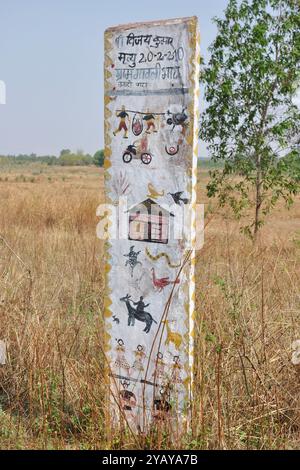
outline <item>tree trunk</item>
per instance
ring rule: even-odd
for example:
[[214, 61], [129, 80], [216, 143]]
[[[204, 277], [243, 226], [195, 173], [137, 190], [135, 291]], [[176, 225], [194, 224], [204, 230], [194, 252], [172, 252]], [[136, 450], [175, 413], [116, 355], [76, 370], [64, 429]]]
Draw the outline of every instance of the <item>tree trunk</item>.
[[256, 186], [255, 207], [255, 216], [254, 225], [253, 236], [254, 242], [256, 241], [258, 232], [260, 227], [260, 216], [262, 200], [261, 189], [262, 180], [261, 165], [261, 159], [259, 155], [257, 158], [257, 163]]

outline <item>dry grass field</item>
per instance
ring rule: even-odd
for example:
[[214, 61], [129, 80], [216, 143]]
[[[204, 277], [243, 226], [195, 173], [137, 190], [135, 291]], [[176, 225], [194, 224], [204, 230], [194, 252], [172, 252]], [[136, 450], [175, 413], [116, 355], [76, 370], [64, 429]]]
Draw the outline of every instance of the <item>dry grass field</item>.
[[[103, 359], [101, 352], [103, 325], [102, 313], [103, 293], [103, 245], [96, 237], [96, 208], [103, 199], [103, 171], [92, 167], [79, 168], [33, 166], [2, 168], [0, 178], [0, 338], [7, 341], [8, 359], [6, 366], [0, 366], [0, 449], [71, 449], [136, 448], [136, 443], [130, 433], [106, 432], [104, 417]], [[300, 199], [290, 210], [280, 207], [269, 217], [256, 246], [239, 232], [238, 224], [224, 211], [218, 211], [210, 201], [204, 247], [197, 255], [197, 363], [192, 427], [189, 433], [179, 439], [165, 435], [147, 444], [153, 448], [214, 449], [297, 449], [300, 445], [300, 373], [291, 363], [291, 343], [300, 336]], [[208, 176], [199, 170], [199, 202], [205, 202], [205, 182]]]

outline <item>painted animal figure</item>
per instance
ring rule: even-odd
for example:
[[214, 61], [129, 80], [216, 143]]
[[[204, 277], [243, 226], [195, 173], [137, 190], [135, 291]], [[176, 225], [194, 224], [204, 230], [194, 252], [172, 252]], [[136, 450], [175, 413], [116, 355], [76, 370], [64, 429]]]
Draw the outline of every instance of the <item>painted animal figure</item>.
[[179, 350], [183, 340], [182, 336], [178, 333], [172, 331], [167, 320], [163, 321], [164, 324], [165, 322], [167, 335], [166, 341], [166, 345], [170, 344], [168, 343], [173, 343], [176, 349]]
[[160, 292], [162, 292], [165, 287], [171, 284], [179, 284], [181, 280], [177, 279], [174, 281], [170, 281], [169, 277], [166, 277], [158, 279], [155, 274], [155, 272], [154, 268], [151, 268], [152, 276], [152, 281], [155, 288]]
[[[145, 323], [146, 325], [143, 331], [147, 333], [149, 333], [153, 322], [157, 324], [156, 320], [154, 320], [154, 319], [150, 313], [146, 312], [138, 306], [137, 310], [131, 305], [131, 301], [132, 302], [136, 305], [140, 304], [141, 303], [143, 298], [138, 302], [134, 302], [131, 300], [131, 296], [128, 294], [124, 297], [120, 298], [120, 301], [125, 302], [128, 312], [128, 326], [134, 326], [136, 320], [140, 321]], [[148, 303], [146, 307], [149, 305]]]
[[178, 191], [180, 192], [172, 193], [167, 193], [172, 197], [174, 201], [177, 205], [181, 205], [181, 201], [184, 204], [188, 204], [189, 202], [190, 201], [186, 198], [182, 198], [183, 191]]
[[156, 190], [154, 186], [150, 183], [148, 185], [148, 190], [149, 192], [148, 197], [152, 199], [157, 199], [159, 197], [163, 197], [165, 193], [163, 189], [161, 192], [160, 192]]

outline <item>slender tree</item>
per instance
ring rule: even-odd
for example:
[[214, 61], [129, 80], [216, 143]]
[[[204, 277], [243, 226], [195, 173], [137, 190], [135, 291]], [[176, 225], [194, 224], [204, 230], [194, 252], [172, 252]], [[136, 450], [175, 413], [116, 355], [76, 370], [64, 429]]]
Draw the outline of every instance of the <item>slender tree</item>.
[[210, 48], [210, 60], [203, 69], [201, 78], [205, 85], [205, 97], [207, 105], [202, 117], [200, 136], [207, 144], [211, 159], [224, 162], [222, 168], [210, 171], [210, 181], [207, 188], [209, 197], [217, 196], [221, 205], [229, 204], [237, 217], [241, 217], [246, 209], [253, 208], [253, 219], [244, 229], [250, 236], [255, 237], [267, 214], [281, 197], [290, 205], [299, 189], [299, 182], [289, 170], [289, 159], [283, 158], [290, 154], [299, 156], [299, 146], [294, 144], [299, 140], [300, 118], [300, 110], [292, 101], [299, 85], [300, 69], [300, 0], [245, 0], [241, 2], [230, 0], [223, 19], [214, 18], [217, 28], [217, 36]]

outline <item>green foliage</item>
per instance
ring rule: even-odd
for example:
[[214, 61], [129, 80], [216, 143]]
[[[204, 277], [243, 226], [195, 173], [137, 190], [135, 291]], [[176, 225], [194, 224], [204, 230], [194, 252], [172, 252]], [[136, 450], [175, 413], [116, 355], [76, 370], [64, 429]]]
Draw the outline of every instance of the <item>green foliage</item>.
[[212, 159], [208, 158], [199, 158], [198, 161], [198, 166], [199, 168], [204, 170], [206, 169], [221, 168], [224, 166], [222, 162], [220, 161], [213, 161]]
[[67, 149], [62, 149], [60, 153], [60, 157], [71, 155], [72, 151], [71, 153], [71, 150]]
[[58, 165], [65, 166], [83, 166], [92, 165], [93, 163], [93, 159], [89, 154], [85, 154], [80, 151], [75, 154], [71, 153], [61, 153], [60, 157], [58, 159]]
[[104, 164], [104, 150], [98, 150], [95, 154], [93, 158], [94, 164], [97, 166], [102, 167]]
[[23, 154], [18, 154], [20, 155], [15, 155], [1, 156], [0, 154], [0, 167], [2, 166], [17, 165], [21, 165], [28, 164], [36, 162], [43, 163], [47, 165], [53, 165], [57, 164], [57, 157], [53, 156], [38, 156], [34, 154], [29, 155]]
[[254, 237], [264, 221], [264, 217], [274, 206], [279, 198], [284, 198], [289, 205], [299, 190], [299, 182], [289, 164], [290, 160], [282, 157], [292, 154], [299, 156], [300, 112], [293, 102], [300, 78], [300, 36], [300, 3], [294, 0], [243, 0], [240, 4], [235, 0], [230, 0], [225, 12], [225, 19], [214, 19], [218, 29], [217, 37], [210, 48], [211, 57], [208, 64], [203, 70], [201, 79], [205, 86], [205, 95], [207, 107], [202, 118], [200, 136], [207, 144], [212, 161], [225, 163], [223, 168], [210, 170], [211, 179], [207, 189], [209, 197], [217, 196], [221, 206], [228, 204], [239, 219], [250, 206], [256, 210], [251, 224], [243, 229], [250, 235]]
[[[47, 165], [72, 166], [82, 166], [95, 165], [100, 166], [101, 161], [100, 157], [103, 152], [102, 150], [96, 153], [95, 157], [78, 150], [76, 153], [72, 153], [69, 149], [63, 149], [60, 153], [60, 157], [52, 156], [37, 156], [36, 154], [26, 155], [26, 154], [2, 156], [0, 154], [0, 168], [3, 167], [13, 165], [20, 165], [36, 163], [41, 163]], [[99, 152], [100, 156], [99, 155], [98, 159], [95, 158]]]
[[299, 152], [292, 152], [291, 154], [287, 155], [284, 159], [285, 164], [287, 165], [290, 172], [297, 181], [300, 181], [300, 157]]

